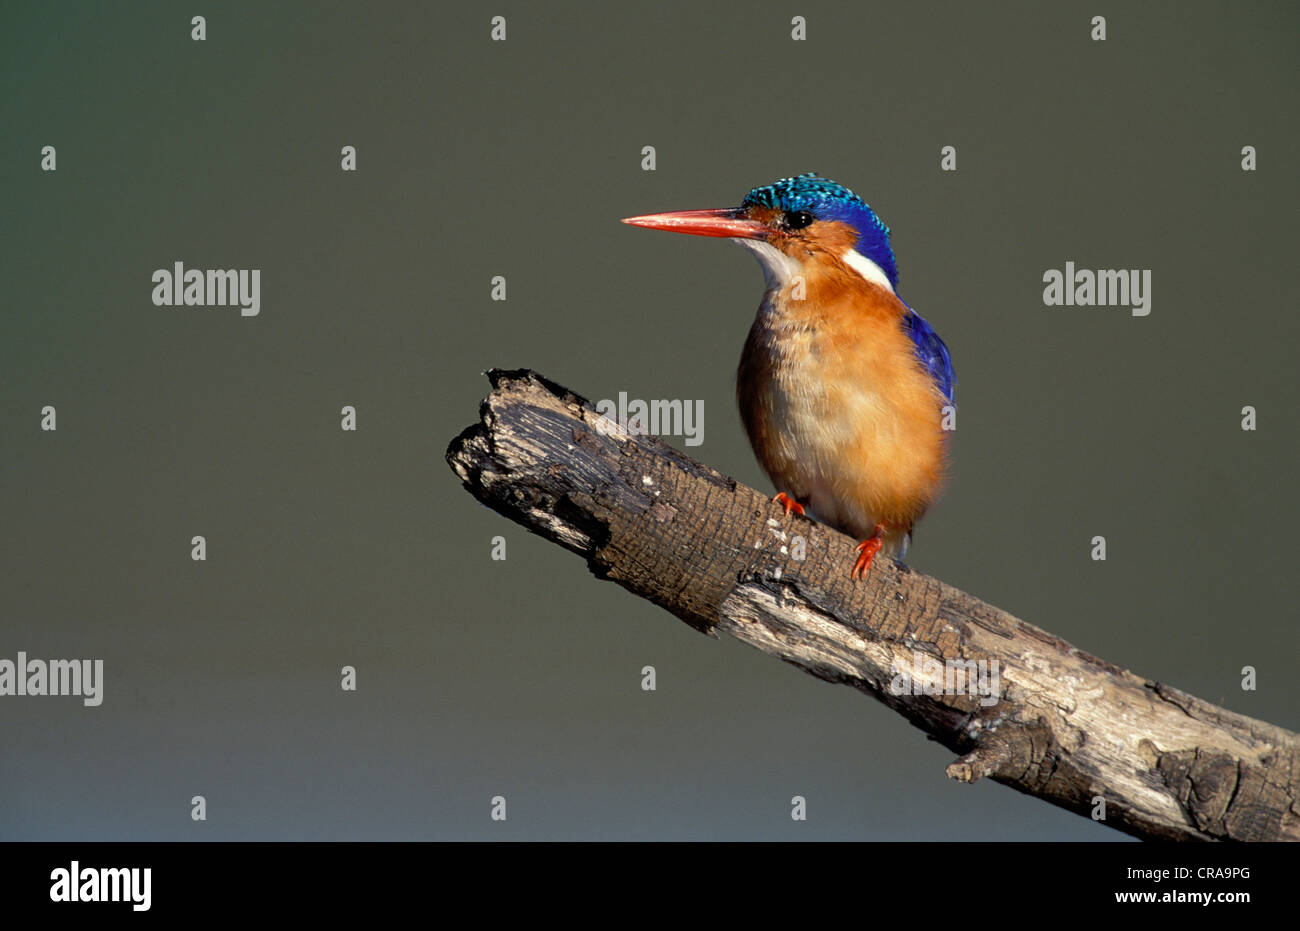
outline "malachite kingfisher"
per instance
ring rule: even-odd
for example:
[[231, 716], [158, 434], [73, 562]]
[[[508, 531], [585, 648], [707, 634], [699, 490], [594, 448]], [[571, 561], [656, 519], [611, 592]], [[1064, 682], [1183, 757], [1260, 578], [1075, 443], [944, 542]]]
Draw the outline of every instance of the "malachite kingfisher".
[[737, 398], [744, 426], [758, 460], [774, 484], [786, 513], [806, 514], [861, 540], [850, 576], [863, 577], [879, 551], [900, 559], [905, 554], [914, 526], [938, 495], [944, 480], [955, 401], [955, 374], [949, 350], [932, 327], [897, 296], [898, 274], [888, 229], [868, 204], [846, 187], [810, 172], [750, 190], [738, 208], [681, 211], [625, 218], [624, 224], [731, 240], [753, 251], [764, 270], [766, 290], [742, 352], [737, 379]]

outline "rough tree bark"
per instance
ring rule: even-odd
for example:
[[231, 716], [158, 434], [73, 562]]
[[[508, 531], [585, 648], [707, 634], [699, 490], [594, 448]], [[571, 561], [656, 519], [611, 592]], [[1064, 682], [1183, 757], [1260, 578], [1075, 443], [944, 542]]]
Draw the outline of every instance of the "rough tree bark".
[[[848, 578], [856, 541], [802, 517], [787, 516], [768, 497], [693, 460], [655, 438], [616, 431], [584, 399], [528, 370], [487, 372], [494, 389], [481, 405], [481, 421], [462, 432], [448, 447], [447, 461], [471, 493], [494, 510], [584, 557], [594, 573], [654, 602], [705, 634], [726, 633], [828, 681], [851, 685], [885, 703], [960, 756], [947, 775], [968, 783], [984, 776], [1087, 817], [1103, 797], [1106, 824], [1141, 838], [1193, 840], [1300, 840], [1300, 735], [1226, 710], [1099, 659], [974, 597], [882, 557], [862, 582]], [[999, 671], [997, 700], [987, 705], [974, 694], [895, 694], [898, 670], [915, 671], [917, 653], [942, 663], [983, 661]], [[931, 665], [929, 683], [938, 686], [940, 673]]]

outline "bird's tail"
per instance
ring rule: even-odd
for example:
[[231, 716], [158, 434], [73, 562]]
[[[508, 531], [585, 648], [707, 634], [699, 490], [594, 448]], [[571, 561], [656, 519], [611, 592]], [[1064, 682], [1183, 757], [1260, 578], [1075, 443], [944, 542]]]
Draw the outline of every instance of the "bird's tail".
[[884, 533], [882, 540], [882, 552], [899, 562], [903, 561], [911, 544], [912, 536], [912, 528], [905, 531], [895, 531]]

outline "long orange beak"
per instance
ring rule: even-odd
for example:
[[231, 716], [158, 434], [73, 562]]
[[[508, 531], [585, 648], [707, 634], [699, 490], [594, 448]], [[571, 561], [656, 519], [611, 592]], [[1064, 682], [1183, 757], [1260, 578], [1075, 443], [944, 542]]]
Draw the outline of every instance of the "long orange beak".
[[744, 211], [732, 208], [692, 210], [637, 216], [623, 219], [623, 223], [646, 228], [711, 237], [758, 239], [765, 238], [770, 231], [765, 224], [746, 218]]

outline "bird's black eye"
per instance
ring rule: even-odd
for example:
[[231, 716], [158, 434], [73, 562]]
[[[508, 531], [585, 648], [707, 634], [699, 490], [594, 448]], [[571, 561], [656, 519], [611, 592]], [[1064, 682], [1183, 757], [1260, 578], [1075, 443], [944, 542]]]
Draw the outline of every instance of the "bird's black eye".
[[785, 213], [784, 218], [784, 224], [785, 228], [793, 230], [801, 229], [807, 227], [814, 221], [814, 217], [808, 212], [804, 211], [794, 211]]

